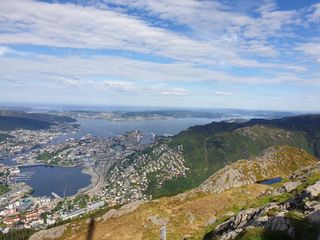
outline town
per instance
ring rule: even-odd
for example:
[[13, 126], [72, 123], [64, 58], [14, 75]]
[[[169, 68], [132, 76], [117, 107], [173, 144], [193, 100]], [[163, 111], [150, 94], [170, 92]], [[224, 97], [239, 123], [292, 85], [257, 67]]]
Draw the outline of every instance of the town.
[[[79, 139], [71, 137], [60, 141], [56, 141], [62, 136], [77, 132], [77, 128], [73, 127], [60, 126], [53, 129], [32, 131], [34, 130], [17, 130], [3, 133], [11, 136], [0, 142], [0, 151], [2, 159], [11, 158], [13, 163], [12, 166], [0, 164], [0, 230], [5, 233], [12, 229], [19, 229], [26, 228], [41, 229], [53, 224], [91, 212], [105, 206], [110, 206], [109, 195], [103, 196], [100, 194], [106, 183], [106, 176], [110, 167], [116, 162], [123, 161], [133, 154], [142, 151], [148, 146], [156, 141], [155, 137], [145, 142], [144, 135], [141, 131], [133, 131], [110, 138], [99, 138], [88, 135], [83, 136]], [[45, 165], [69, 167], [82, 166], [84, 172], [92, 175], [91, 184], [86, 188], [81, 190], [74, 196], [66, 197], [53, 193], [49, 196], [37, 197], [32, 196], [33, 189], [24, 182], [25, 178], [30, 176], [23, 175], [20, 171], [20, 167], [41, 165]], [[125, 201], [116, 201], [120, 203]]]

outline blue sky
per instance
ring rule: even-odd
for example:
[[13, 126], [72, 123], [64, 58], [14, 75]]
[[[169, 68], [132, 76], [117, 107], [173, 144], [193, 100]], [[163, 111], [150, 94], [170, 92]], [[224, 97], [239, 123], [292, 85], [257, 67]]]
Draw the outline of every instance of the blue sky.
[[0, 2], [0, 102], [66, 104], [154, 106], [205, 108], [229, 108], [316, 111], [320, 111], [320, 1], [282, 0], [277, 1], [267, 0], [220, 0], [91, 0], [57, 1], [9, 0]]

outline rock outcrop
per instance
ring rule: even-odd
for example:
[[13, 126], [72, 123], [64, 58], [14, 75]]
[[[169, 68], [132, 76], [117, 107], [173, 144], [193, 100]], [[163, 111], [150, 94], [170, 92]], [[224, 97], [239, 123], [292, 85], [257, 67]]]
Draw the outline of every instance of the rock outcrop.
[[123, 206], [119, 209], [118, 210], [114, 209], [109, 210], [109, 211], [102, 216], [102, 219], [105, 221], [109, 219], [114, 217], [118, 217], [132, 212], [136, 210], [138, 207], [144, 203], [146, 202], [142, 200], [138, 201], [132, 202]]
[[315, 198], [319, 196], [320, 196], [320, 180], [318, 181], [313, 185], [310, 186], [305, 189], [307, 190], [305, 190], [307, 194], [308, 194], [310, 198]]
[[29, 240], [41, 240], [45, 239], [48, 240], [61, 238], [66, 230], [69, 224], [65, 224], [65, 225], [58, 226], [50, 229], [44, 230], [37, 232], [30, 237]]
[[[246, 230], [259, 227], [267, 230], [284, 232], [290, 239], [301, 239], [296, 237], [296, 226], [295, 222], [299, 221], [300, 222], [315, 226], [315, 229], [319, 229], [319, 237], [320, 235], [320, 181], [317, 182], [309, 186], [298, 194], [282, 203], [272, 202], [260, 208], [252, 208], [241, 211], [236, 215], [231, 217], [231, 218], [217, 226], [214, 231], [206, 235], [206, 239], [213, 239], [228, 240], [235, 239]], [[291, 191], [297, 188], [296, 182], [289, 182], [284, 186], [279, 187], [276, 192], [278, 192], [286, 188]], [[298, 217], [291, 218], [292, 211], [295, 215], [299, 213]], [[320, 169], [320, 165], [316, 167]]]
[[[219, 193], [229, 189], [251, 184], [268, 179], [278, 177], [284, 177], [289, 175], [293, 172], [297, 170], [317, 163], [317, 159], [303, 150], [287, 146], [279, 146], [275, 147], [272, 147], [268, 149], [259, 157], [249, 160], [240, 160], [232, 164], [228, 165], [206, 180], [199, 188], [202, 191], [206, 191], [215, 193]], [[293, 182], [284, 186], [284, 191], [289, 192], [293, 190], [300, 182], [293, 183]]]

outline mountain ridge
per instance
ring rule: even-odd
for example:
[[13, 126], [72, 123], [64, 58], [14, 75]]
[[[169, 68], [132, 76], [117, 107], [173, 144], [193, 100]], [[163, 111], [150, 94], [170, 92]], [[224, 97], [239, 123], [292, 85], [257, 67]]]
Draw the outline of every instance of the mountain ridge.
[[[282, 195], [277, 193], [282, 186], [270, 186], [253, 183], [253, 184], [238, 186], [234, 185], [229, 189], [218, 193], [201, 189], [202, 187], [170, 197], [166, 197], [145, 202], [131, 203], [122, 207], [118, 210], [110, 210], [105, 214], [95, 219], [95, 231], [92, 239], [116, 240], [135, 239], [157, 239], [159, 236], [159, 230], [161, 226], [166, 225], [168, 232], [168, 239], [202, 239], [208, 233], [216, 229], [230, 217], [235, 216], [244, 209], [251, 208], [255, 206], [259, 207], [274, 201], [281, 203], [285, 200], [289, 199], [292, 195], [288, 194]], [[275, 150], [281, 153], [289, 156], [277, 159], [277, 163], [284, 163], [294, 155], [299, 163], [289, 170], [283, 168], [286, 172], [282, 175], [288, 179], [292, 176], [299, 176], [309, 169], [314, 169], [319, 172], [317, 179], [320, 179], [320, 166], [318, 160], [301, 149], [294, 149], [294, 154], [292, 155], [293, 148], [289, 147], [283, 146]], [[60, 231], [58, 237], [53, 239], [65, 240], [74, 239], [85, 240], [88, 223], [88, 220], [80, 219], [59, 227]], [[41, 240], [56, 231], [55, 229], [50, 229], [36, 234], [29, 240]], [[270, 154], [266, 151], [266, 161], [274, 161], [269, 158]], [[299, 184], [304, 186], [302, 180]], [[274, 153], [272, 157], [278, 157]], [[249, 161], [245, 164], [251, 164]]]
[[184, 149], [183, 154], [186, 164], [190, 171], [185, 177], [179, 178], [171, 179], [164, 183], [161, 188], [148, 191], [151, 195], [157, 197], [176, 194], [198, 186], [207, 178], [226, 165], [243, 158], [248, 159], [257, 155], [267, 148], [277, 145], [286, 145], [301, 148], [314, 155], [319, 157], [320, 149], [320, 114], [315, 115], [305, 115], [272, 120], [254, 119], [244, 123], [228, 122], [215, 122], [205, 125], [192, 127], [171, 138], [167, 145], [173, 148], [181, 145]]

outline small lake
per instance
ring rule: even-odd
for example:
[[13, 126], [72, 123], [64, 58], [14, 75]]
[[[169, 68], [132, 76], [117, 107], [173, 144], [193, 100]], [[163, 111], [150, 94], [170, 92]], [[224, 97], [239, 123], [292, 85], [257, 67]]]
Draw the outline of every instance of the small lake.
[[31, 178], [23, 181], [34, 189], [33, 196], [52, 196], [53, 191], [61, 197], [73, 195], [77, 193], [79, 189], [83, 188], [89, 185], [91, 181], [91, 176], [81, 172], [84, 167], [73, 167], [69, 168], [63, 167], [41, 166], [36, 166], [32, 167], [21, 167], [20, 170], [23, 175], [30, 175]]
[[275, 177], [277, 178], [268, 179], [257, 183], [260, 183], [258, 184], [270, 185], [280, 182], [284, 179], [280, 177]]

